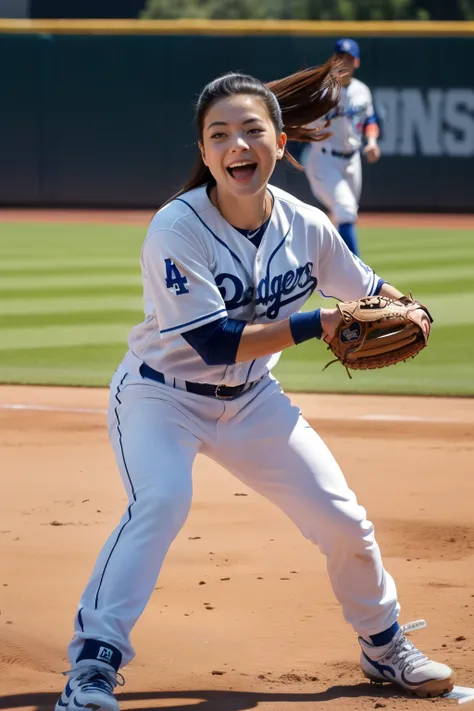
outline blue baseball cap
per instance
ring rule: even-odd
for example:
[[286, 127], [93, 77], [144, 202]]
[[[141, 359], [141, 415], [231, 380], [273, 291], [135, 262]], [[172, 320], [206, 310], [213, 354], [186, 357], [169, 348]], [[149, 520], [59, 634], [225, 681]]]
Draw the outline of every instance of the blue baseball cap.
[[336, 54], [344, 53], [348, 54], [354, 58], [360, 59], [360, 49], [358, 44], [355, 40], [346, 38], [342, 38], [337, 41], [334, 50]]

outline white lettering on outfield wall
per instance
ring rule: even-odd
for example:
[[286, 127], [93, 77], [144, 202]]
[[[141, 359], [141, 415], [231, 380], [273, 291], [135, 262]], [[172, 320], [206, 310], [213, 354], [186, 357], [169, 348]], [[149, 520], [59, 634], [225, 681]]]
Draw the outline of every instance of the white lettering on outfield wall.
[[474, 156], [474, 89], [434, 89], [425, 90], [409, 88], [402, 89], [390, 88], [376, 88], [374, 92], [375, 107], [382, 124], [382, 134], [380, 144], [384, 155], [414, 156], [412, 155], [467, 157]]

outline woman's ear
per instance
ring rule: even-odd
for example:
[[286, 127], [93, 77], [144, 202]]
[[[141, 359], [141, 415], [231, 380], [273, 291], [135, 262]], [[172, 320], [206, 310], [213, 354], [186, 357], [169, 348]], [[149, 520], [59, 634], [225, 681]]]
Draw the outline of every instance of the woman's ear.
[[198, 146], [201, 153], [202, 160], [205, 166], [206, 165], [207, 167], [207, 163], [206, 161], [204, 147], [201, 141], [198, 141]]
[[285, 148], [287, 143], [287, 136], [285, 133], [281, 133], [277, 141], [277, 160], [281, 160], [283, 157], [285, 152]]

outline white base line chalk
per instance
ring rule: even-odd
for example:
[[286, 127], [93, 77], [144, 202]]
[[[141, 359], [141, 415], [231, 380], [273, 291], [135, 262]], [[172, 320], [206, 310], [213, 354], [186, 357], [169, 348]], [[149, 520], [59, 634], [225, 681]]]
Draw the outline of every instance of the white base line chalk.
[[41, 411], [62, 413], [95, 414], [107, 414], [107, 409], [89, 408], [79, 408], [58, 406], [40, 405], [18, 404], [0, 404], [0, 409], [8, 410], [27, 411]]
[[[414, 416], [410, 415], [386, 414], [370, 414], [350, 416], [325, 415], [321, 413], [320, 415], [312, 415], [310, 419], [332, 420], [339, 421], [345, 420], [354, 421], [397, 422], [411, 422], [441, 424], [469, 424], [470, 420]], [[88, 414], [107, 414], [107, 410], [98, 408], [82, 408], [62, 406], [26, 404], [0, 403], [0, 410], [32, 411], [45, 412]]]

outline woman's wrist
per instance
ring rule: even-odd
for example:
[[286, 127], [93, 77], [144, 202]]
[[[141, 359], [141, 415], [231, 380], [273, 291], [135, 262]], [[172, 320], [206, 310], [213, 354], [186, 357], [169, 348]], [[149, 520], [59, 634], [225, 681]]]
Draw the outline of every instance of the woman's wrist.
[[321, 308], [314, 311], [293, 314], [289, 319], [291, 335], [295, 344], [299, 344], [306, 341], [314, 338], [321, 339], [323, 332], [323, 328], [321, 322]]

